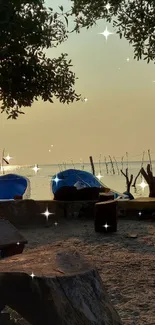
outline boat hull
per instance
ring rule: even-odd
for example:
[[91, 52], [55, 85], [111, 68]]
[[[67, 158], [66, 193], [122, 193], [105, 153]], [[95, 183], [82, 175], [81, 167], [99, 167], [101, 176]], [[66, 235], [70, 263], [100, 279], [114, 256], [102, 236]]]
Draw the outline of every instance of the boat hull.
[[26, 193], [30, 186], [29, 180], [25, 177], [20, 175], [14, 174], [8, 174], [0, 176], [0, 200], [12, 200], [16, 197], [23, 197]]
[[[79, 188], [85, 187], [87, 188], [92, 187], [103, 188], [107, 189], [107, 185], [106, 187], [101, 181], [99, 181], [97, 177], [90, 173], [86, 171], [79, 170], [73, 169], [69, 169], [62, 172], [59, 172], [57, 175], [53, 176], [51, 183], [52, 191], [54, 195], [59, 189], [65, 186], [69, 187], [76, 186], [77, 183], [79, 183]], [[114, 198], [120, 197], [123, 198], [127, 198], [127, 195], [120, 193], [116, 191], [110, 190], [110, 191], [114, 196]], [[81, 183], [81, 187], [80, 186]]]

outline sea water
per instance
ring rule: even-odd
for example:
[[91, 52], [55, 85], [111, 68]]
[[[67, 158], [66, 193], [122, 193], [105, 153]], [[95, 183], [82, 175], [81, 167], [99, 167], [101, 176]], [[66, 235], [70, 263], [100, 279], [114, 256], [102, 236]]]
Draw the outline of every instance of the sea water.
[[[68, 164], [66, 166], [50, 165], [39, 165], [38, 167], [40, 168], [36, 174], [33, 168], [35, 166], [5, 166], [5, 173], [15, 173], [29, 178], [31, 186], [30, 197], [31, 199], [42, 200], [47, 200], [52, 199], [53, 195], [52, 194], [51, 187], [50, 183], [53, 176], [54, 175], [63, 170], [71, 168], [80, 169], [91, 172], [91, 168], [90, 164], [86, 164], [83, 166], [79, 164], [74, 163], [74, 165]], [[115, 174], [113, 174], [112, 167], [110, 163], [108, 165], [108, 175], [106, 168], [105, 163], [94, 163], [96, 175], [100, 174], [103, 176], [101, 180], [103, 184], [112, 189], [117, 191], [122, 192], [126, 191], [126, 180], [124, 176], [119, 171], [119, 175], [117, 170], [122, 168], [121, 163], [118, 163], [118, 169], [116, 165], [114, 165], [115, 170]], [[123, 170], [125, 173], [125, 170], [128, 166], [129, 176], [133, 174], [134, 178], [136, 177], [139, 171], [141, 166], [141, 162], [128, 162], [128, 164], [124, 162]], [[146, 186], [144, 190], [138, 185], [142, 182], [142, 178], [140, 175], [137, 181], [137, 186], [136, 190], [131, 186], [131, 192], [135, 197], [144, 196], [148, 196], [148, 186]], [[153, 160], [152, 165], [154, 172], [155, 170], [155, 163]], [[145, 169], [148, 162], [144, 162], [144, 167]]]

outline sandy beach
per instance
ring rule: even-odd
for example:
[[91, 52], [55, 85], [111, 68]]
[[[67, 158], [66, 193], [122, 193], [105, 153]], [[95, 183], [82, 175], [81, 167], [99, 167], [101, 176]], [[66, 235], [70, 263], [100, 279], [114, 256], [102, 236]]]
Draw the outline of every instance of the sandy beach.
[[[21, 232], [28, 240], [28, 244], [23, 254], [12, 258], [12, 269], [13, 271], [15, 264], [18, 269], [18, 259], [25, 258], [27, 253], [31, 253], [32, 258], [28, 266], [28, 272], [32, 271], [35, 275], [35, 266], [40, 262], [42, 273], [46, 275], [50, 273], [47, 256], [50, 256], [52, 261], [52, 252], [71, 251], [75, 251], [82, 255], [97, 268], [114, 307], [118, 312], [124, 325], [151, 325], [155, 324], [155, 283], [154, 276], [155, 254], [155, 224], [148, 221], [133, 221], [120, 219], [118, 223], [118, 232], [114, 234], [99, 234], [94, 232], [93, 223], [91, 220], [76, 220], [68, 221], [62, 220], [57, 222], [59, 223], [49, 228], [27, 229], [22, 229]], [[7, 259], [2, 261], [0, 268], [0, 272], [7, 267]], [[134, 238], [136, 234], [138, 238]]]

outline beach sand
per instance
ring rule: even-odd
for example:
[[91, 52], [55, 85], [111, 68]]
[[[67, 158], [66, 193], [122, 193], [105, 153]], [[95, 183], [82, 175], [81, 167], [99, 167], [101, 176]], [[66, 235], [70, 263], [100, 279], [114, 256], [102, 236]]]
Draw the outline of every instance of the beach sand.
[[[22, 229], [21, 232], [29, 242], [21, 256], [24, 257], [29, 251], [34, 259], [29, 265], [35, 275], [35, 266], [38, 262], [37, 253], [42, 252], [42, 257], [39, 261], [42, 265], [42, 269], [46, 275], [48, 268], [48, 263], [46, 253], [50, 255], [52, 261], [52, 252], [58, 251], [68, 251], [73, 250], [86, 257], [96, 267], [99, 272], [105, 287], [114, 306], [118, 312], [124, 325], [151, 325], [155, 324], [155, 223], [148, 221], [132, 221], [121, 218], [118, 222], [118, 229], [117, 233], [111, 234], [103, 234], [95, 233], [92, 220], [73, 220], [67, 221], [63, 220], [59, 220], [57, 225], [54, 225], [48, 228], [28, 229]], [[18, 256], [15, 257], [16, 263], [18, 267]], [[1, 263], [0, 272], [2, 272], [2, 265]], [[136, 234], [138, 238], [134, 238]]]

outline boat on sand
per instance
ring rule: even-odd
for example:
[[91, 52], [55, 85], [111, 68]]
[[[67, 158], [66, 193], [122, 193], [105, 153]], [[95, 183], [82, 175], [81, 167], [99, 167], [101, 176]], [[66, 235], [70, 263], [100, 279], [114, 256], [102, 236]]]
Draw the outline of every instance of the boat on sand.
[[129, 198], [128, 194], [120, 193], [114, 190], [109, 189], [109, 188], [102, 183], [98, 178], [89, 172], [81, 170], [73, 169], [69, 169], [64, 171], [62, 171], [52, 177], [51, 183], [52, 191], [54, 195], [56, 194], [59, 189], [66, 187], [74, 187], [79, 190], [83, 188], [96, 188], [101, 189], [101, 192], [110, 192], [114, 197], [115, 198], [126, 199], [130, 199]]

